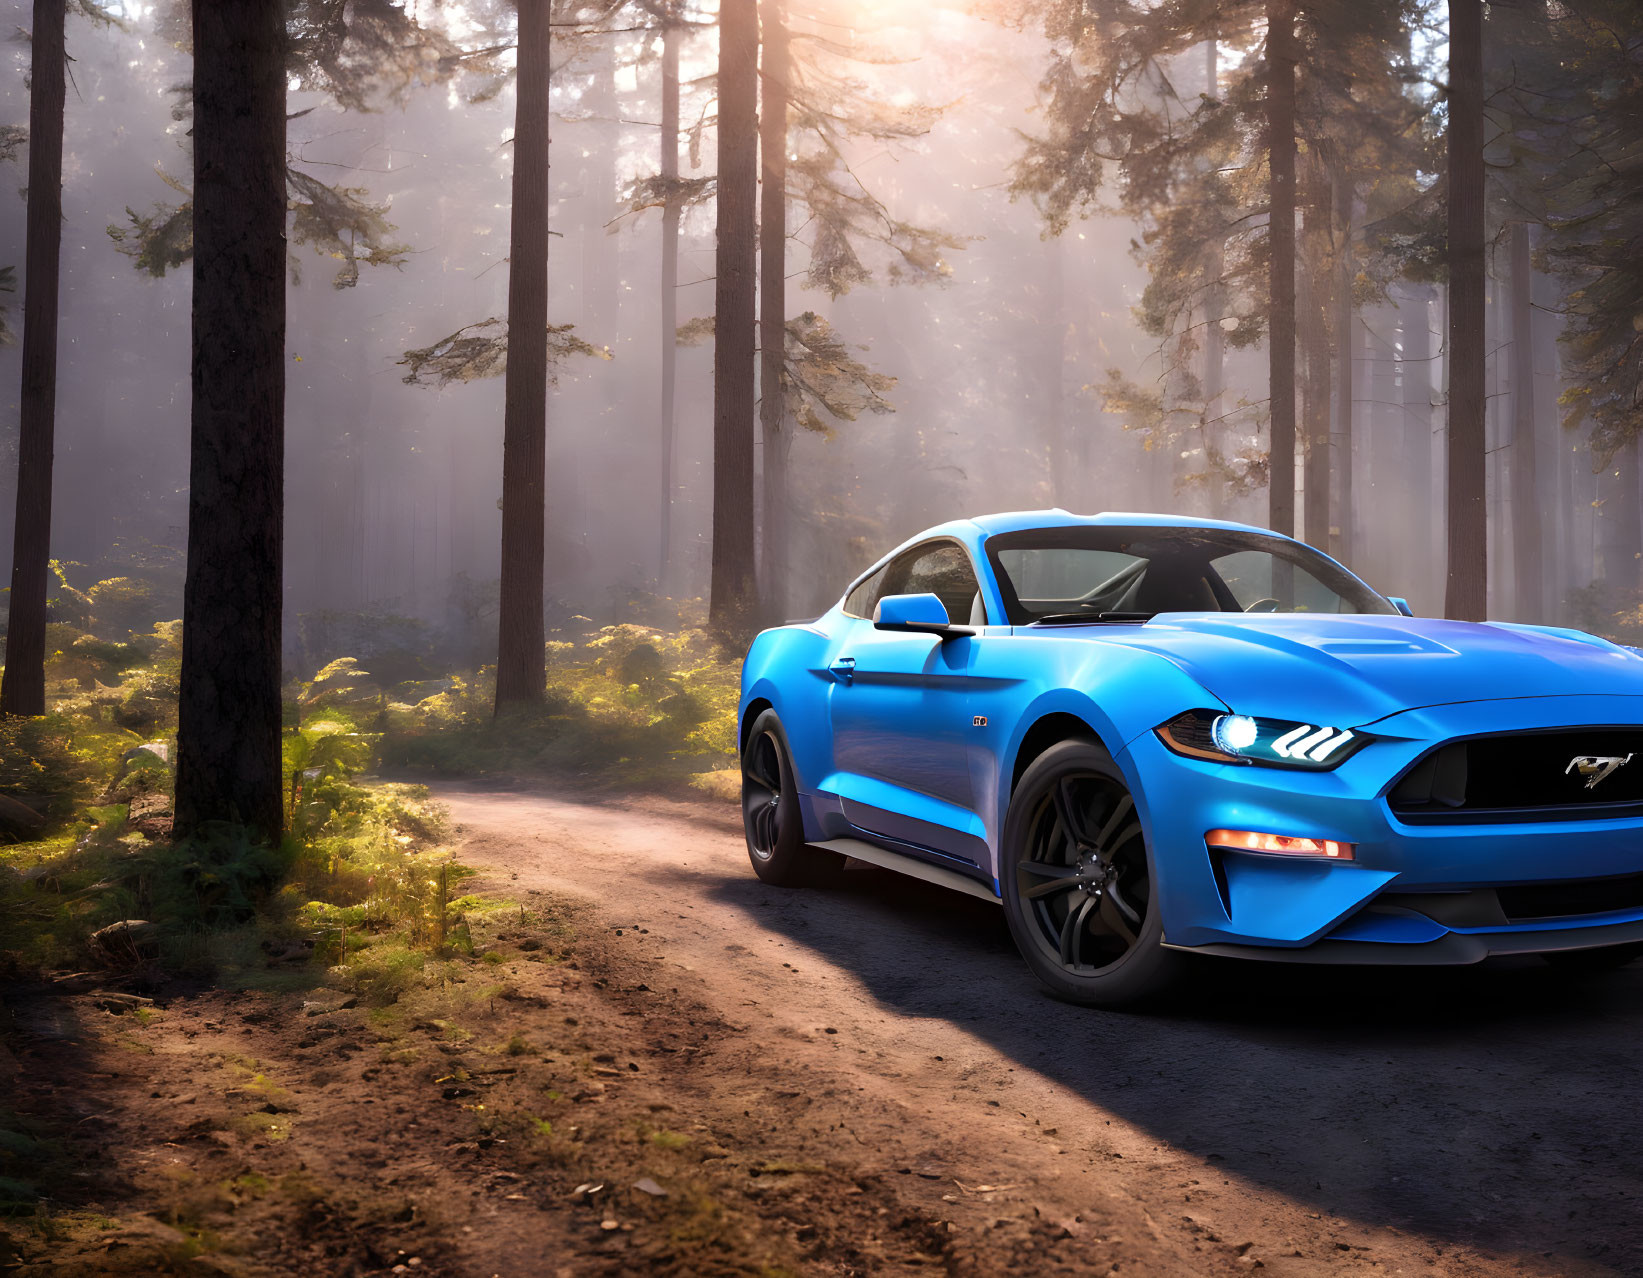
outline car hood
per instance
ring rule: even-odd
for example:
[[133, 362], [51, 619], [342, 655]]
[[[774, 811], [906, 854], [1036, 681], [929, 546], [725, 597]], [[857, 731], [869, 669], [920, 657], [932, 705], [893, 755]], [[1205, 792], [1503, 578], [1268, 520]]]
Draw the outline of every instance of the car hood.
[[1216, 697], [1240, 713], [1360, 726], [1409, 709], [1468, 701], [1559, 695], [1620, 694], [1643, 695], [1643, 655], [1583, 632], [1501, 623], [1477, 623], [1386, 615], [1237, 614], [1165, 614], [1137, 627], [1075, 627], [1079, 635], [1151, 651], [1176, 663]]

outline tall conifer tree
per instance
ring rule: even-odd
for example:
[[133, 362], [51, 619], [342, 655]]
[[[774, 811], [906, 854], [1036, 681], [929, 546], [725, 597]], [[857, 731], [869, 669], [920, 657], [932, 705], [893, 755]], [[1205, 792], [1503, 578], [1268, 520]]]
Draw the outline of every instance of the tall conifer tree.
[[1449, 273], [1448, 530], [1446, 617], [1483, 621], [1487, 605], [1487, 528], [1485, 494], [1485, 205], [1483, 39], [1482, 0], [1449, 0], [1449, 105], [1447, 189], [1447, 260]]
[[[546, 411], [549, 354], [545, 341], [523, 340], [509, 343], [505, 382], [501, 563], [496, 708], [540, 702], [546, 688], [544, 614]], [[547, 0], [520, 0], [510, 234], [509, 333], [535, 335], [547, 332], [549, 125], [551, 26]]]
[[720, 628], [746, 623], [756, 603], [754, 552], [754, 371], [756, 276], [758, 21], [756, 0], [721, 0], [719, 32], [717, 210], [714, 377], [714, 495], [712, 525], [710, 620]]
[[280, 703], [285, 363], [286, 6], [282, 0], [195, 0], [192, 421], [187, 568], [184, 602], [175, 811], [179, 835], [218, 821], [241, 822], [266, 839], [278, 838], [282, 827]]
[[62, 206], [61, 184], [65, 91], [65, 0], [35, 0], [33, 15], [23, 351], [17, 498], [5, 669], [0, 681], [0, 715], [36, 716], [45, 714], [44, 665], [52, 498]]

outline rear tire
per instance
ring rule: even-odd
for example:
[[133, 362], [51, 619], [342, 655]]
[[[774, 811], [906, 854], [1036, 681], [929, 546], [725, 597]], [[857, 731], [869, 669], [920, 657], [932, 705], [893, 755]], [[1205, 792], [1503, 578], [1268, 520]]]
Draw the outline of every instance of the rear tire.
[[762, 712], [752, 725], [742, 757], [742, 806], [746, 841], [753, 870], [763, 882], [782, 887], [824, 886], [837, 882], [846, 859], [838, 854], [813, 848], [806, 845], [794, 771], [781, 722], [773, 709]]
[[1181, 956], [1163, 948], [1161, 912], [1152, 860], [1127, 782], [1108, 752], [1093, 740], [1067, 740], [1049, 748], [1028, 767], [1010, 802], [1002, 842], [1000, 884], [1009, 928], [1027, 964], [1056, 997], [1087, 1007], [1135, 1006], [1163, 992], [1177, 973]]
[[1619, 969], [1643, 955], [1643, 943], [1626, 944], [1585, 949], [1548, 952], [1541, 955], [1544, 960], [1556, 969], [1570, 973], [1594, 973]]

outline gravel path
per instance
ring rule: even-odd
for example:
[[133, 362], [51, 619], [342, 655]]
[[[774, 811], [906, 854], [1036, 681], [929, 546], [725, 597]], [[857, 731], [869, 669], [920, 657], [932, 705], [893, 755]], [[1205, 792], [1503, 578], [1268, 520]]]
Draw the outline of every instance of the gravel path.
[[1643, 1274], [1643, 964], [1604, 977], [1566, 978], [1529, 959], [1455, 971], [1300, 969], [1209, 960], [1174, 1006], [1145, 1015], [1090, 1012], [1045, 998], [1014, 952], [998, 907], [867, 867], [853, 867], [839, 890], [782, 891], [759, 884], [750, 871], [732, 806], [642, 798], [617, 801], [446, 785], [437, 789], [466, 841], [461, 856], [503, 891], [557, 890], [592, 900], [598, 918], [681, 991], [750, 1031], [737, 1040], [763, 1063], [784, 1057], [795, 1089], [841, 1081], [863, 1097], [852, 1140], [868, 1164], [956, 1180], [962, 1193], [993, 1193], [1154, 1256], [1157, 1272], [1261, 1267], [1278, 1275], [1349, 1271], [1422, 1274]]

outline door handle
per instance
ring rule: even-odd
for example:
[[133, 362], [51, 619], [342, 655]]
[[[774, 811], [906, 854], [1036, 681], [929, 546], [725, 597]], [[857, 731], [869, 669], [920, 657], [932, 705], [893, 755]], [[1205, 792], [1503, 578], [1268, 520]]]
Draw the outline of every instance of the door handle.
[[829, 666], [829, 670], [839, 682], [848, 684], [852, 681], [856, 663], [854, 657], [842, 656], [835, 659]]

